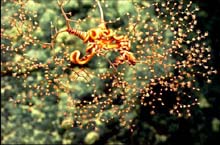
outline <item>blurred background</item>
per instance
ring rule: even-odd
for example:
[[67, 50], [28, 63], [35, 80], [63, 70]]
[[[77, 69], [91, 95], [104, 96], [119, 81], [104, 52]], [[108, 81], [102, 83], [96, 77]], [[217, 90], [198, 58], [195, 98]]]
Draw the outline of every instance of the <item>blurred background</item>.
[[[198, 78], [197, 84], [200, 88], [200, 92], [189, 92], [199, 99], [199, 105], [196, 105], [191, 108], [191, 117], [179, 117], [176, 115], [172, 115], [164, 111], [152, 114], [150, 110], [137, 104], [137, 108], [131, 114], [131, 118], [134, 120], [135, 126], [132, 131], [120, 125], [116, 119], [109, 123], [95, 123], [98, 130], [72, 127], [71, 117], [64, 114], [74, 108], [68, 107], [68, 97], [70, 93], [72, 97], [85, 96], [93, 91], [91, 87], [85, 89], [87, 84], [79, 80], [68, 84], [75, 87], [73, 91], [64, 87], [67, 83], [66, 76], [70, 75], [69, 62], [61, 58], [69, 58], [66, 54], [76, 49], [80, 50], [85, 47], [83, 43], [76, 38], [66, 33], [60, 34], [53, 51], [47, 43], [51, 42], [51, 36], [59, 29], [65, 28], [65, 21], [57, 4], [56, 0], [47, 1], [41, 0], [15, 1], [6, 1], [2, 0], [1, 3], [1, 144], [102, 144], [131, 145], [135, 144], [146, 145], [174, 145], [178, 144], [199, 145], [217, 145], [220, 140], [220, 74], [220, 33], [218, 33], [220, 24], [220, 1], [212, 1], [198, 0], [192, 2], [192, 6], [200, 8], [196, 15], [198, 22], [196, 26], [202, 33], [208, 32], [207, 38], [200, 43], [205, 42], [207, 46], [211, 48], [211, 59], [209, 63], [218, 73], [210, 76], [212, 83], [205, 83]], [[152, 4], [159, 1], [146, 1], [136, 0], [132, 1], [122, 0], [117, 1], [111, 0], [102, 1], [105, 19], [109, 22], [108, 26], [115, 30], [120, 30], [125, 33], [127, 31], [123, 29], [129, 21], [134, 23], [139, 13], [134, 10], [134, 4], [145, 7], [140, 14], [143, 19], [149, 19], [145, 14], [147, 12], [151, 18], [158, 16]], [[98, 25], [100, 15], [95, 1], [89, 0], [71, 0], [64, 7], [65, 11], [74, 14], [71, 18], [76, 20], [71, 26], [81, 30], [87, 30]], [[91, 71], [97, 74], [109, 67], [102, 59], [97, 58], [86, 65], [87, 71]], [[102, 82], [95, 78], [91, 80], [101, 93], [106, 91], [102, 87]], [[44, 78], [57, 78], [57, 75], [65, 84], [50, 85], [54, 83]], [[143, 31], [144, 26], [140, 24], [136, 31]], [[49, 62], [51, 57], [55, 58], [56, 55], [57, 63]], [[78, 67], [73, 70], [80, 71], [82, 67]], [[131, 17], [126, 16], [127, 11], [130, 13]], [[172, 39], [168, 34], [166, 39]], [[151, 25], [151, 21], [147, 21], [148, 24]], [[49, 66], [43, 66], [46, 62]], [[154, 73], [165, 73], [159, 71]], [[183, 1], [187, 4], [190, 1]]]

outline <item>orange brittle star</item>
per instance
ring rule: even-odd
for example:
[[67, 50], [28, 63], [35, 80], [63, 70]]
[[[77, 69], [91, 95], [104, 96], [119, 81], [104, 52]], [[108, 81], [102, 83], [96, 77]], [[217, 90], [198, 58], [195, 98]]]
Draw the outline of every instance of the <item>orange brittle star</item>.
[[70, 56], [70, 61], [75, 64], [83, 65], [87, 63], [92, 59], [95, 54], [100, 54], [101, 51], [106, 50], [114, 50], [118, 51], [120, 55], [115, 59], [114, 66], [118, 66], [118, 65], [123, 63], [126, 61], [131, 65], [135, 65], [136, 63], [136, 59], [133, 54], [133, 53], [128, 51], [131, 49], [131, 45], [129, 40], [127, 36], [119, 35], [115, 34], [112, 30], [107, 28], [104, 20], [103, 15], [102, 9], [100, 4], [99, 1], [97, 1], [101, 15], [101, 23], [97, 28], [93, 28], [87, 31], [88, 32], [83, 32], [73, 28], [71, 28], [70, 24], [70, 20], [66, 15], [66, 14], [63, 9], [62, 4], [58, 2], [59, 5], [61, 9], [62, 13], [65, 18], [67, 27], [66, 31], [69, 33], [78, 37], [85, 43], [87, 43], [86, 54], [86, 55], [81, 58], [80, 57], [80, 51], [78, 50], [73, 51]]

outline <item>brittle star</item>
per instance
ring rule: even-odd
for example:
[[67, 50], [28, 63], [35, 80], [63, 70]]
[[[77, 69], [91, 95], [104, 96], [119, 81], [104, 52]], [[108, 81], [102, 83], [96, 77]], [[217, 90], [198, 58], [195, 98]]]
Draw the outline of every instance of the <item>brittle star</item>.
[[86, 54], [86, 55], [81, 58], [80, 57], [80, 51], [78, 50], [73, 51], [70, 55], [70, 61], [75, 64], [83, 65], [89, 62], [93, 57], [96, 54], [103, 50], [114, 50], [118, 51], [120, 55], [115, 59], [114, 66], [118, 66], [118, 65], [123, 63], [127, 60], [130, 65], [135, 65], [136, 63], [136, 59], [133, 54], [133, 53], [128, 51], [131, 49], [131, 45], [129, 40], [127, 36], [119, 35], [115, 34], [112, 30], [107, 28], [105, 23], [102, 9], [101, 5], [99, 1], [97, 1], [98, 5], [101, 15], [101, 21], [100, 25], [96, 28], [93, 28], [85, 32], [77, 30], [78, 29], [71, 28], [70, 23], [71, 20], [67, 17], [65, 13], [61, 3], [58, 2], [59, 5], [61, 9], [63, 15], [66, 21], [67, 28], [66, 30], [67, 32], [80, 38], [85, 43], [87, 43]]

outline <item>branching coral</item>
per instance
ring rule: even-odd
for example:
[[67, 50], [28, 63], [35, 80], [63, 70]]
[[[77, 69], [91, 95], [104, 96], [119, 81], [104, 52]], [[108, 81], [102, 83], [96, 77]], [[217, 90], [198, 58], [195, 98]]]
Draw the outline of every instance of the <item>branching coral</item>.
[[[31, 113], [32, 103], [28, 104], [27, 98], [37, 97], [41, 97], [42, 101], [46, 99], [45, 96], [55, 97], [59, 103], [65, 100], [67, 108], [60, 110], [67, 119], [63, 121], [62, 126], [69, 125], [75, 127], [94, 127], [98, 124], [108, 123], [112, 121], [118, 120], [121, 126], [127, 127], [131, 129], [135, 128], [135, 119], [143, 106], [152, 115], [163, 110], [178, 116], [191, 116], [190, 108], [198, 104], [198, 99], [194, 97], [194, 92], [199, 90], [197, 83], [198, 78], [202, 78], [210, 83], [210, 76], [217, 72], [208, 64], [211, 58], [210, 49], [204, 42], [208, 34], [202, 34], [199, 30], [195, 30], [197, 22], [196, 17], [197, 8], [193, 8], [192, 2], [185, 4], [182, 0], [179, 2], [168, 1], [159, 3], [136, 2], [128, 2], [128, 12], [123, 13], [124, 17], [113, 22], [104, 20], [104, 15], [110, 15], [106, 9], [114, 4], [109, 1], [105, 1], [106, 13], [102, 12], [101, 4], [98, 2], [94, 4], [94, 12], [99, 7], [101, 18], [96, 21], [95, 12], [89, 15], [84, 19], [86, 22], [86, 32], [80, 30], [84, 25], [82, 20], [72, 20], [72, 15], [64, 11], [64, 7], [69, 6], [65, 1], [58, 1], [58, 9], [59, 16], [55, 16], [62, 22], [59, 30], [55, 23], [55, 19], [38, 21], [36, 12], [28, 11], [25, 7], [25, 3], [19, 2], [15, 2], [18, 13], [11, 14], [9, 22], [4, 16], [1, 32], [1, 38], [2, 42], [1, 47], [2, 52], [1, 67], [1, 74], [6, 81], [8, 76], [18, 79], [21, 87], [25, 92], [14, 95], [11, 99], [16, 104], [21, 102], [28, 105]], [[42, 35], [44, 28], [40, 24], [45, 22], [51, 26], [51, 33]], [[80, 53], [85, 44], [87, 45], [85, 50], [86, 54], [80, 58]], [[80, 44], [79, 39], [83, 40], [83, 44]], [[10, 10], [4, 9], [8, 14]], [[47, 35], [51, 36], [49, 41]], [[9, 82], [15, 85], [12, 80]], [[120, 22], [124, 25], [116, 24]]]

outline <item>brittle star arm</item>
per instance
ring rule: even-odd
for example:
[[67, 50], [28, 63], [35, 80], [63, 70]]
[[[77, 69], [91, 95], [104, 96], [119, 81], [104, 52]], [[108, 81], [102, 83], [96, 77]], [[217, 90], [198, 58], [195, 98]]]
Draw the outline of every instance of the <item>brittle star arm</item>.
[[66, 23], [67, 28], [66, 31], [69, 32], [69, 33], [74, 35], [78, 37], [85, 42], [89, 39], [89, 35], [85, 32], [80, 31], [75, 29], [71, 27], [70, 22], [74, 20], [69, 19], [66, 14], [63, 8], [63, 2], [57, 1], [58, 2], [58, 6], [60, 7], [63, 17], [64, 16]]
[[79, 50], [75, 50], [75, 51], [71, 53], [70, 57], [70, 61], [75, 64], [83, 65], [89, 62], [95, 54], [96, 50], [94, 49], [96, 48], [94, 44], [90, 43], [86, 49], [86, 52], [87, 54], [81, 58], [80, 57], [80, 52]]

